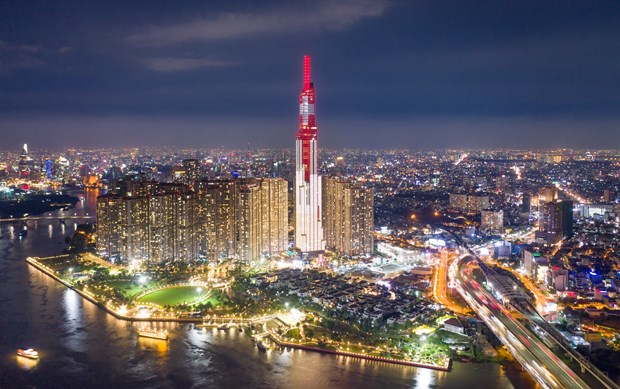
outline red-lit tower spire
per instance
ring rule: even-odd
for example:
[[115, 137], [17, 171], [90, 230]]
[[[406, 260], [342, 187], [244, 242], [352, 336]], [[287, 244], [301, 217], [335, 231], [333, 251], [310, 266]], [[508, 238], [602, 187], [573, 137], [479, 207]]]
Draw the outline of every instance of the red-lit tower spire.
[[[317, 141], [317, 130], [315, 114], [315, 91], [313, 83], [311, 81], [311, 67], [310, 58], [307, 54], [304, 58], [304, 82], [302, 91], [299, 98], [299, 122], [300, 120], [299, 130], [295, 138], [302, 141], [302, 161], [304, 172], [304, 178], [307, 183], [309, 181], [311, 172], [317, 175], [317, 168], [316, 161], [311, 161], [311, 140]], [[315, 156], [317, 150], [315, 149]]]
[[309, 55], [305, 55], [304, 58], [304, 87], [303, 85], [304, 90], [308, 89], [310, 88], [311, 80], [311, 63]]
[[304, 58], [304, 78], [303, 87], [299, 99], [299, 129], [296, 135], [296, 245], [304, 252], [319, 252], [324, 250], [323, 233], [321, 218], [321, 182], [318, 172], [318, 130], [316, 125], [315, 108], [315, 92], [314, 85], [311, 80], [311, 63], [310, 58], [307, 54]]

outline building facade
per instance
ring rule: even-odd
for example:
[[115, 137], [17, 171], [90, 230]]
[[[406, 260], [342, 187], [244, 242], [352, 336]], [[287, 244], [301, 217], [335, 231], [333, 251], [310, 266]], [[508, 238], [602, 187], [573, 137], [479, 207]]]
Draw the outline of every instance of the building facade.
[[201, 245], [208, 260], [215, 260], [232, 257], [247, 261], [279, 254], [288, 248], [288, 184], [284, 179], [267, 178], [265, 179], [246, 179], [203, 181], [198, 184], [198, 195], [201, 238]]
[[190, 191], [187, 186], [162, 184], [158, 186], [147, 186], [152, 190], [149, 194], [132, 186], [133, 191], [141, 195], [129, 195], [127, 191], [122, 195], [107, 195], [99, 197], [97, 203], [98, 232], [97, 249], [99, 254], [110, 261], [127, 264], [146, 261], [154, 262], [181, 261], [190, 262], [202, 258], [213, 261], [225, 258], [234, 258], [247, 261], [278, 254], [286, 250], [288, 245], [288, 184], [283, 179], [245, 179], [198, 182], [195, 191]]
[[570, 238], [573, 233], [573, 205], [572, 201], [564, 200], [544, 203], [539, 206], [539, 219], [538, 224], [539, 230], [536, 236], [543, 239], [548, 243], [555, 243], [564, 238]]
[[198, 212], [201, 236], [200, 245], [201, 249], [208, 260], [216, 260], [222, 258], [233, 257], [236, 253], [236, 234], [237, 218], [238, 186], [236, 180], [228, 180], [204, 181], [198, 182], [198, 197], [199, 207]]
[[302, 91], [299, 98], [299, 129], [296, 135], [296, 167], [295, 190], [296, 197], [295, 214], [295, 245], [304, 253], [322, 252], [325, 248], [325, 243], [323, 235], [322, 216], [322, 199], [321, 180], [318, 174], [318, 129], [316, 124], [315, 97], [315, 90], [314, 85], [311, 81], [311, 71], [310, 56], [304, 56], [304, 82]]
[[198, 259], [199, 252], [198, 248], [199, 234], [196, 213], [196, 197], [191, 193], [161, 192], [145, 196], [111, 195], [100, 196], [97, 201], [97, 250], [100, 255], [115, 263], [132, 264], [138, 262], [194, 261]]
[[373, 190], [354, 180], [335, 177], [323, 177], [323, 202], [325, 210], [323, 220], [327, 247], [341, 254], [349, 256], [363, 256], [372, 255], [374, 249], [373, 242], [374, 220], [374, 203]]
[[470, 212], [480, 212], [485, 209], [489, 208], [490, 205], [489, 200], [489, 196], [483, 195], [457, 194], [452, 194], [451, 192], [449, 200], [450, 202], [450, 207], [461, 211]]

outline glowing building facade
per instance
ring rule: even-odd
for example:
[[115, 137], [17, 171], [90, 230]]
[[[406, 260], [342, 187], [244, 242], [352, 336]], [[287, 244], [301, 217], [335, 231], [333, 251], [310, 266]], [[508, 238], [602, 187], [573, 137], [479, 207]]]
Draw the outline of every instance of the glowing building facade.
[[352, 256], [368, 256], [373, 254], [374, 248], [373, 240], [374, 222], [374, 201], [373, 190], [364, 186], [359, 181], [337, 177], [323, 177], [323, 202], [325, 213], [323, 218], [327, 247], [343, 255]]
[[295, 242], [297, 247], [304, 253], [321, 252], [325, 250], [325, 243], [323, 238], [321, 192], [321, 180], [318, 174], [318, 129], [316, 123], [315, 98], [315, 89], [311, 79], [311, 65], [309, 56], [304, 56], [304, 82], [302, 91], [299, 98], [299, 130], [296, 135], [296, 177], [295, 181], [296, 203]]
[[232, 180], [202, 181], [198, 183], [198, 218], [200, 222], [201, 248], [207, 260], [214, 261], [225, 258], [235, 258], [245, 261], [250, 261], [279, 254], [287, 249], [288, 241], [288, 182], [279, 178], [267, 178], [261, 179], [241, 178]]
[[199, 213], [201, 236], [201, 248], [208, 260], [213, 261], [222, 258], [226, 258], [234, 256], [236, 252], [236, 213], [238, 197], [238, 186], [236, 180], [219, 180], [215, 181], [202, 181], [198, 183], [199, 206], [198, 213]]
[[128, 264], [143, 262], [154, 262], [177, 261], [191, 262], [198, 259], [200, 238], [197, 211], [197, 198], [193, 193], [186, 190], [184, 186], [166, 185], [153, 186], [136, 183], [132, 190], [151, 188], [149, 193], [138, 190], [134, 193], [126, 191], [124, 195], [106, 194], [97, 198], [97, 252], [103, 257], [115, 263]]

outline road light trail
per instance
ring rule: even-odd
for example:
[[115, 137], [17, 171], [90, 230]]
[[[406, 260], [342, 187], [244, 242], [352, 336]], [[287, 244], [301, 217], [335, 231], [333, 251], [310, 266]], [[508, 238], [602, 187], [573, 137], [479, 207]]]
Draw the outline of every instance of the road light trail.
[[467, 255], [451, 265], [451, 274], [456, 281], [457, 290], [480, 317], [509, 350], [535, 380], [545, 388], [589, 388], [589, 386], [537, 338], [530, 330], [513, 318], [510, 314], [492, 294], [485, 290], [481, 283], [485, 277], [479, 263], [474, 257]]

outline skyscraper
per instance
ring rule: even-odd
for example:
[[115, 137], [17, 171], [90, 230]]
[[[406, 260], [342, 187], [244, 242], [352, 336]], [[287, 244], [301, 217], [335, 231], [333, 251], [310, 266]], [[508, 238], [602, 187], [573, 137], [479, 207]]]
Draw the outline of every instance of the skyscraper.
[[32, 172], [34, 166], [34, 162], [30, 156], [27, 144], [24, 144], [22, 151], [20, 155], [19, 164], [19, 178], [29, 178]]
[[573, 234], [573, 205], [572, 201], [566, 200], [561, 201], [554, 201], [545, 203], [540, 206], [539, 221], [539, 232], [537, 233], [537, 237], [543, 238], [549, 243], [555, 243], [559, 241], [563, 238], [570, 238]]
[[199, 181], [198, 186], [198, 195], [199, 199], [198, 216], [200, 221], [201, 247], [207, 259], [211, 261], [233, 257], [246, 261], [256, 260], [261, 257], [268, 257], [286, 250], [288, 242], [288, 183], [280, 178], [257, 179], [253, 178], [240, 178], [233, 180]]
[[278, 178], [261, 179], [261, 255], [269, 256], [278, 254], [286, 250], [288, 246], [288, 181]]
[[207, 259], [211, 261], [234, 256], [236, 252], [236, 213], [238, 198], [238, 186], [236, 180], [218, 180], [216, 181], [202, 181], [198, 183], [199, 202], [200, 206], [198, 211], [201, 225], [201, 249], [205, 254]]
[[261, 188], [257, 181], [249, 179], [240, 184], [238, 193], [239, 199], [237, 209], [237, 246], [239, 259], [246, 261], [254, 260], [260, 258], [261, 246]]
[[296, 135], [296, 178], [295, 182], [296, 202], [296, 226], [295, 230], [296, 238], [296, 245], [303, 253], [324, 252], [325, 244], [323, 237], [321, 193], [321, 180], [318, 174], [318, 132], [315, 114], [315, 90], [314, 85], [311, 81], [311, 70], [310, 57], [306, 55], [304, 59], [304, 82], [302, 91], [299, 98], [299, 130]]
[[[106, 194], [97, 198], [97, 252], [103, 257], [115, 263], [129, 264], [144, 262], [153, 262], [176, 261], [192, 262], [198, 259], [198, 246], [200, 239], [197, 208], [198, 202], [195, 194], [187, 190], [185, 186], [163, 184], [152, 188], [151, 193], [138, 191], [136, 195], [126, 192], [122, 194]], [[146, 183], [142, 186], [135, 182], [133, 187], [143, 189], [151, 186]]]
[[372, 255], [374, 249], [373, 242], [374, 220], [374, 203], [373, 190], [364, 186], [363, 184], [356, 180], [337, 177], [323, 177], [323, 203], [325, 208], [324, 223], [327, 246], [341, 254], [349, 256], [359, 256]]

